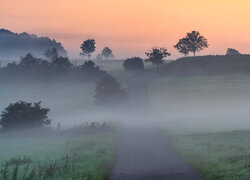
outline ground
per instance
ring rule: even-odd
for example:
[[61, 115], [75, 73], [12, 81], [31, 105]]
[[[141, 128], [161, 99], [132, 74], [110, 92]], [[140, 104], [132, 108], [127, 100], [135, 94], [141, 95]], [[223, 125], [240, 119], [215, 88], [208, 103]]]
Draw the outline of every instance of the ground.
[[191, 164], [192, 164], [194, 168], [200, 172], [202, 176], [209, 180], [216, 180], [214, 179], [223, 180], [246, 180], [250, 179], [250, 144], [249, 140], [250, 136], [250, 131], [234, 131], [228, 132], [206, 133], [203, 134], [199, 133], [189, 134], [169, 135], [167, 131], [165, 131], [166, 136], [170, 144], [174, 151], [178, 153], [181, 157]]
[[[32, 135], [32, 137], [23, 136], [3, 135], [0, 136], [1, 145], [0, 154], [0, 178], [5, 180], [10, 178], [19, 180], [20, 179], [43, 179], [50, 180], [48, 179], [58, 180], [77, 179], [100, 180], [105, 179], [108, 175], [109, 172], [112, 167], [114, 157], [115, 137], [115, 132], [103, 132], [94, 134], [76, 135], [51, 132], [49, 136], [47, 131], [47, 135], [37, 136]], [[17, 172], [16, 178], [14, 178], [15, 171], [15, 167], [18, 167]], [[34, 176], [32, 175], [32, 171], [34, 171]]]

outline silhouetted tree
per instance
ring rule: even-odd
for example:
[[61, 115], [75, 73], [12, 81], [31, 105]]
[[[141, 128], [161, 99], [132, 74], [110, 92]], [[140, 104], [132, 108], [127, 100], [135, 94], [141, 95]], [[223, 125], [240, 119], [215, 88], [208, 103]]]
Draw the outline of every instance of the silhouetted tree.
[[81, 70], [83, 70], [85, 72], [94, 72], [99, 71], [99, 67], [95, 65], [96, 64], [92, 61], [84, 61], [86, 62], [82, 65], [81, 66]]
[[29, 54], [25, 55], [23, 58], [22, 56], [19, 64], [21, 67], [29, 68], [33, 68], [38, 66], [41, 65], [42, 60], [33, 56], [32, 54]]
[[121, 84], [114, 78], [111, 76], [106, 76], [100, 80], [97, 84], [95, 90], [95, 103], [98, 105], [110, 105], [119, 103], [125, 100], [127, 96], [127, 94], [124, 89], [121, 88]]
[[80, 48], [81, 48], [82, 52], [81, 51], [80, 55], [85, 56], [87, 56], [89, 59], [91, 56], [91, 55], [95, 50], [96, 49], [95, 44], [96, 43], [94, 39], [89, 39], [85, 41], [82, 43], [82, 44]]
[[44, 52], [44, 56], [49, 60], [52, 61], [54, 59], [59, 57], [59, 56], [58, 52], [56, 48], [52, 48], [54, 49], [48, 49]]
[[181, 38], [183, 39], [178, 40], [180, 41], [173, 47], [177, 49], [177, 51], [184, 55], [186, 57], [189, 53], [190, 52], [189, 47], [189, 43], [187, 39], [188, 38]]
[[185, 51], [188, 50], [188, 52], [192, 52], [194, 55], [195, 57], [196, 53], [209, 47], [207, 39], [204, 36], [200, 35], [199, 31], [192, 31], [191, 33], [187, 33], [186, 37], [179, 40], [180, 41], [176, 44], [178, 45], [179, 43], [179, 46], [177, 46], [178, 48], [181, 44], [184, 48], [185, 46]]
[[112, 50], [108, 47], [105, 47], [102, 51], [101, 56], [105, 58], [106, 59], [110, 59], [114, 57]]
[[166, 48], [162, 47], [155, 47], [153, 48], [144, 54], [146, 54], [148, 58], [146, 61], [151, 62], [151, 63], [156, 65], [157, 67], [157, 72], [160, 64], [163, 64], [164, 60], [165, 57], [166, 59], [166, 57], [171, 55]]
[[22, 101], [18, 101], [20, 102], [12, 103], [6, 108], [5, 108], [1, 115], [0, 124], [4, 130], [27, 128], [42, 127], [51, 123], [51, 121], [48, 117], [48, 112], [51, 110], [48, 108], [42, 108], [41, 106], [41, 102], [33, 103], [29, 103]]
[[64, 57], [57, 57], [59, 58], [54, 58], [51, 63], [51, 66], [57, 70], [57, 71], [62, 72], [69, 71], [72, 67], [73, 66], [71, 62], [70, 62], [68, 58]]
[[230, 56], [235, 55], [241, 55], [239, 51], [235, 49], [231, 48], [228, 48], [226, 54], [226, 55]]
[[131, 57], [133, 58], [126, 59], [123, 64], [124, 68], [128, 71], [136, 71], [143, 70], [144, 68], [144, 64], [142, 59], [138, 57]]

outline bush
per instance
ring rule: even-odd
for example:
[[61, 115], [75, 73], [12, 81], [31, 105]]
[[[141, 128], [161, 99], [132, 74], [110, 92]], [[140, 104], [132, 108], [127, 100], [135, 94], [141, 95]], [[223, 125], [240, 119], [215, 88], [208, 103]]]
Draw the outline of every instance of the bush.
[[50, 110], [49, 108], [42, 108], [41, 106], [41, 102], [33, 103], [29, 103], [22, 101], [20, 101], [13, 104], [12, 102], [1, 114], [0, 124], [4, 130], [15, 129], [24, 129], [29, 128], [42, 127], [51, 123], [51, 120], [47, 118], [49, 117], [47, 115]]
[[129, 71], [136, 71], [143, 70], [144, 68], [144, 64], [142, 59], [138, 57], [134, 57], [130, 58], [124, 61], [123, 65], [126, 70]]
[[114, 78], [111, 76], [107, 76], [103, 78], [98, 82], [96, 87], [95, 90], [96, 95], [95, 96], [95, 103], [99, 105], [110, 105], [119, 103], [126, 99], [127, 95], [127, 94], [124, 89], [121, 88], [121, 84]]

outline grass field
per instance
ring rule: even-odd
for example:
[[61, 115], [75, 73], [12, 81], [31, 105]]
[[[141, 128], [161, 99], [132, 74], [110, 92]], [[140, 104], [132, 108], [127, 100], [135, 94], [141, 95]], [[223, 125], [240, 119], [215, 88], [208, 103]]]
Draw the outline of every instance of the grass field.
[[81, 134], [81, 135], [58, 133], [53, 132], [46, 135], [37, 136], [32, 133], [32, 137], [26, 137], [28, 136], [21, 137], [5, 135], [0, 136], [1, 147], [0, 150], [0, 179], [6, 180], [9, 179], [17, 180], [22, 179], [28, 180], [35, 179], [42, 180], [46, 179], [47, 180], [51, 179], [56, 180], [70, 180], [74, 179], [91, 180], [102, 180], [107, 178], [109, 172], [112, 167], [114, 155], [115, 135], [114, 131], [108, 131], [104, 132], [100, 132], [88, 134]]
[[250, 84], [249, 75], [245, 74], [230, 74], [232, 75], [190, 77], [168, 78], [159, 79], [153, 82], [149, 83], [149, 102], [155, 113], [159, 115], [160, 122], [163, 129], [163, 133], [173, 150], [179, 154], [183, 159], [192, 164], [195, 169], [200, 172], [205, 179], [212, 180], [246, 180], [250, 179], [250, 130], [249, 112], [250, 106], [249, 102], [250, 98]]
[[199, 171], [204, 178], [208, 180], [246, 180], [250, 179], [250, 140], [249, 142], [250, 135], [250, 131], [234, 131], [226, 132], [191, 134], [187, 135], [179, 134], [172, 135], [165, 131], [165, 135], [167, 136], [169, 143], [175, 152], [177, 152], [183, 159], [192, 164], [195, 169]]

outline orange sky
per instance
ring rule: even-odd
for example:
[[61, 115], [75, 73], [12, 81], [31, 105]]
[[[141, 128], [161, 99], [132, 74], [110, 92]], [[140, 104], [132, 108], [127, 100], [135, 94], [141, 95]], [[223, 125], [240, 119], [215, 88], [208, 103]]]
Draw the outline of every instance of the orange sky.
[[237, 49], [244, 53], [250, 53], [250, 0], [0, 0], [0, 27], [9, 29], [16, 32], [22, 32], [24, 31], [42, 36], [46, 35], [61, 41], [72, 57], [78, 57], [80, 51], [79, 47], [83, 40], [90, 38], [96, 39], [99, 52], [105, 46], [110, 46], [113, 50], [116, 57], [120, 58], [132, 56], [140, 56], [144, 57], [144, 51], [153, 46], [166, 46], [175, 58], [180, 56], [172, 46], [189, 31], [194, 30], [199, 30], [209, 40], [210, 48], [200, 54], [224, 54], [227, 47], [232, 47]]

